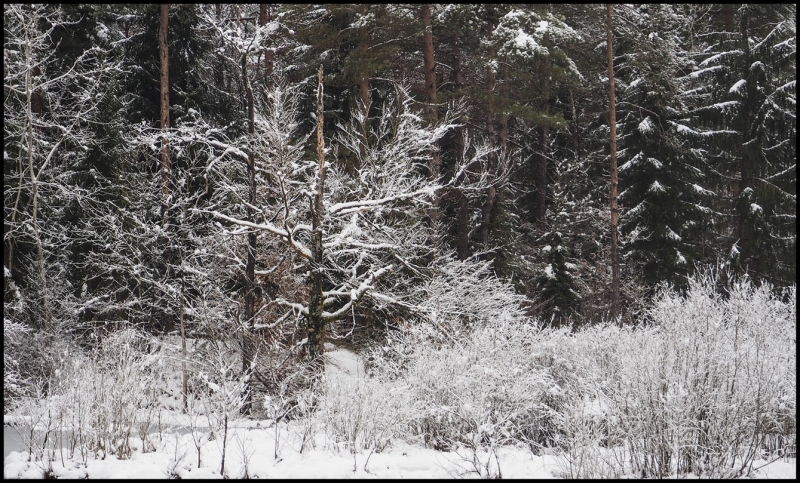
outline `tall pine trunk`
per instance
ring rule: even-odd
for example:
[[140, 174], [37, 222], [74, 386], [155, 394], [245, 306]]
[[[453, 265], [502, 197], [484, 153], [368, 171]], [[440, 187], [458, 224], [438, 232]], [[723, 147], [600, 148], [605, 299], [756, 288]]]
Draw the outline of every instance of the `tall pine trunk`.
[[756, 76], [752, 75], [751, 71], [754, 59], [751, 54], [749, 42], [749, 13], [747, 7], [742, 7], [739, 28], [739, 35], [740, 48], [745, 56], [742, 65], [741, 79], [746, 79], [745, 91], [747, 96], [741, 103], [740, 114], [735, 121], [734, 130], [739, 131], [737, 138], [737, 151], [740, 155], [739, 162], [740, 177], [738, 183], [739, 199], [735, 200], [736, 205], [735, 216], [739, 241], [740, 257], [745, 272], [761, 272], [759, 257], [754, 248], [754, 228], [752, 224], [752, 220], [748, 215], [751, 208], [749, 203], [742, 203], [741, 200], [747, 190], [754, 190], [754, 178], [758, 170], [758, 146], [757, 136], [752, 135], [750, 125], [755, 114], [754, 103], [758, 96]]
[[[428, 106], [428, 113], [429, 121], [433, 126], [438, 122], [437, 99], [437, 91], [433, 43], [431, 19], [431, 8], [429, 4], [421, 6], [421, 19], [423, 27], [423, 63], [425, 83], [425, 95]], [[429, 211], [429, 219], [434, 235], [434, 250], [440, 245], [439, 215], [440, 201], [440, 194], [436, 193], [432, 202], [432, 206]], [[428, 174], [431, 181], [437, 180], [440, 175], [441, 167], [439, 143], [435, 142], [431, 147], [431, 156], [428, 163]]]
[[[364, 21], [359, 27], [359, 38], [358, 47], [359, 57], [361, 62], [359, 68], [358, 89], [362, 112], [364, 117], [364, 121], [361, 125], [361, 133], [364, 141], [359, 145], [360, 154], [363, 158], [366, 154], [366, 147], [369, 130], [369, 100], [370, 102], [369, 87], [370, 75], [368, 62], [369, 40], [369, 29]], [[367, 3], [361, 6], [361, 15], [366, 16], [370, 7]], [[360, 164], [358, 161], [354, 167], [356, 170], [361, 168]]]
[[[275, 54], [274, 50], [267, 48], [264, 52], [264, 73], [263, 77], [264, 81], [264, 85], [269, 85], [271, 76], [272, 76], [274, 69], [274, 58]], [[259, 4], [259, 26], [266, 26], [269, 21], [271, 21], [271, 4], [263, 4]]]
[[[549, 127], [544, 123], [540, 128], [540, 137], [541, 151], [535, 159], [534, 171], [535, 193], [535, 200], [533, 216], [534, 221], [539, 229], [544, 230], [546, 226], [546, 197], [548, 181], [547, 176], [549, 133]], [[545, 114], [549, 114], [550, 92], [550, 57], [549, 54], [544, 57], [543, 64], [543, 73], [541, 86], [542, 98], [542, 109]], [[545, 48], [549, 47], [549, 33], [545, 32], [543, 42]]]
[[618, 196], [617, 192], [618, 178], [617, 166], [616, 133], [615, 90], [614, 84], [613, 53], [612, 40], [613, 36], [612, 21], [612, 5], [607, 3], [607, 53], [609, 84], [609, 109], [611, 176], [610, 201], [611, 215], [611, 252], [612, 274], [611, 299], [611, 314], [614, 319], [619, 315], [620, 283], [620, 277], [618, 239]]
[[169, 112], [169, 71], [167, 35], [169, 10], [169, 4], [160, 4], [160, 13], [159, 43], [160, 61], [160, 123], [162, 132], [160, 157], [161, 165], [161, 207], [160, 211], [162, 230], [166, 230], [167, 226], [170, 189], [170, 182], [171, 172], [169, 142], [166, 135], [170, 127]]
[[[457, 255], [460, 260], [465, 260], [469, 255], [469, 199], [462, 193], [458, 191], [457, 196], [456, 235], [456, 249]], [[463, 74], [461, 62], [461, 56], [458, 33], [454, 33], [450, 40], [453, 57], [452, 64], [452, 68], [453, 88], [456, 95], [461, 95], [461, 90], [463, 87]], [[463, 154], [465, 146], [464, 125], [460, 125], [455, 129], [457, 165], [463, 164]]]
[[[494, 143], [494, 103], [495, 73], [491, 61], [486, 70], [487, 82], [487, 137], [490, 142]], [[481, 239], [483, 244], [484, 249], [488, 249], [490, 231], [496, 196], [496, 189], [493, 183], [488, 189], [487, 198], [483, 206]], [[489, 156], [489, 169], [490, 175], [497, 167], [497, 154], [492, 152]], [[487, 34], [487, 41], [491, 42], [494, 26], [491, 18], [488, 23]], [[489, 59], [493, 61], [493, 54], [490, 53]]]
[[[168, 134], [170, 128], [169, 103], [169, 70], [168, 37], [169, 4], [160, 4], [159, 43], [160, 67], [160, 126], [162, 131], [160, 156], [161, 170], [161, 191], [160, 210], [161, 224], [160, 245], [162, 252], [162, 261], [164, 272], [168, 274], [170, 261], [169, 224], [169, 208], [171, 192], [171, 169], [170, 150]], [[168, 333], [172, 327], [172, 317], [168, 310], [159, 310], [163, 317], [160, 329]], [[168, 296], [165, 292], [164, 303], [168, 300]]]

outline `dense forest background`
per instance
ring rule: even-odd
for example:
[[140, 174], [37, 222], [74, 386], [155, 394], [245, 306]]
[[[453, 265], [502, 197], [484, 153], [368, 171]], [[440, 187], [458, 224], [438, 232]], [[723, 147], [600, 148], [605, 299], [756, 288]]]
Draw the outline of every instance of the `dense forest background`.
[[[521, 296], [526, 314], [556, 326], [583, 326], [605, 320], [640, 321], [643, 305], [662, 283], [685, 292], [694, 273], [711, 269], [722, 293], [729, 278], [742, 276], [778, 288], [796, 284], [796, 5], [614, 5], [611, 14], [619, 189], [619, 287], [612, 285], [607, 9], [605, 5], [168, 5], [4, 5], [4, 338], [4, 391], [26, 391], [56, 368], [60, 343], [89, 346], [116, 330], [133, 326], [153, 335], [176, 331], [188, 337], [228, 338], [240, 345], [244, 370], [260, 354], [299, 347], [298, 357], [322, 354], [326, 338], [357, 346], [451, 309], [465, 325]], [[267, 386], [281, 371], [262, 367], [259, 382]]]
[[[301, 459], [314, 449], [346, 453], [366, 472], [372, 453], [390, 452], [407, 462], [404, 442], [457, 455], [473, 476], [502, 477], [500, 449], [560, 459], [558, 475], [570, 477], [748, 476], [780, 458], [796, 458], [796, 5], [703, 4], [659, 5], [274, 5], [5, 4], [4, 14], [4, 418], [25, 449], [4, 463], [5, 477], [94, 476], [94, 463], [159, 452], [156, 473], [171, 477], [201, 475], [275, 477], [283, 449]], [[356, 368], [348, 375], [340, 371], [344, 360]]]

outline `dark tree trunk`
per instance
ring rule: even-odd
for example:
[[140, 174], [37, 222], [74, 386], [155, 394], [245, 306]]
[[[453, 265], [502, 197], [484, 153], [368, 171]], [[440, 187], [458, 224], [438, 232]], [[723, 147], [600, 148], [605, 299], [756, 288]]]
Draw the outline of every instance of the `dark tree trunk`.
[[617, 193], [618, 177], [617, 167], [616, 134], [615, 89], [614, 85], [613, 52], [612, 42], [613, 38], [612, 19], [612, 5], [607, 3], [607, 55], [609, 82], [609, 106], [610, 144], [611, 174], [610, 202], [611, 212], [611, 250], [612, 276], [611, 299], [611, 314], [615, 319], [619, 314], [620, 280], [618, 237], [618, 197]]
[[[488, 188], [487, 198], [483, 206], [481, 239], [485, 250], [489, 245], [489, 238], [496, 196], [496, 187], [493, 185]], [[487, 136], [490, 142], [494, 142], [494, 124], [495, 120], [494, 111], [495, 72], [490, 64], [487, 68], [486, 74], [487, 76]], [[497, 157], [495, 153], [489, 155], [489, 169], [490, 175], [497, 167]], [[493, 21], [489, 20], [488, 27], [487, 40], [491, 41], [493, 33]], [[490, 60], [493, 56], [494, 55], [490, 55]]]
[[575, 162], [576, 164], [580, 162], [580, 140], [578, 118], [578, 112], [576, 103], [574, 98], [574, 94], [572, 89], [570, 89], [570, 100], [572, 115], [572, 138]]
[[[533, 215], [534, 221], [539, 229], [546, 230], [546, 198], [548, 182], [547, 169], [549, 155], [548, 151], [549, 137], [549, 127], [544, 123], [540, 128], [540, 153], [535, 158], [534, 172], [535, 192], [535, 198]], [[549, 114], [550, 92], [550, 55], [544, 57], [543, 66], [543, 72], [541, 88], [542, 96], [542, 110], [545, 114]], [[543, 41], [544, 47], [549, 47], [549, 33], [545, 32]]]
[[727, 32], [733, 32], [735, 27], [734, 26], [734, 5], [727, 3], [722, 5], [722, 10], [724, 26]]
[[[456, 198], [457, 206], [456, 229], [456, 249], [457, 255], [460, 260], [465, 260], [469, 255], [469, 199], [458, 191]], [[461, 63], [461, 56], [458, 35], [454, 33], [451, 37], [451, 48], [453, 55], [452, 65], [453, 87], [456, 95], [459, 95], [463, 86], [463, 75]], [[463, 124], [455, 129], [457, 165], [463, 164], [463, 152], [465, 147], [464, 130]]]
[[161, 151], [160, 155], [162, 184], [161, 189], [161, 217], [162, 229], [166, 230], [168, 215], [168, 207], [170, 192], [170, 183], [171, 173], [169, 144], [166, 134], [170, 127], [169, 112], [169, 72], [167, 35], [169, 8], [168, 4], [160, 4], [160, 13], [159, 43], [160, 61], [160, 117], [161, 129], [164, 134], [161, 139]]
[[[36, 116], [41, 117], [43, 110], [43, 98], [42, 93], [40, 89], [35, 89], [32, 94], [32, 111]], [[41, 75], [41, 68], [37, 66], [32, 69], [32, 76], [37, 77]]]
[[306, 347], [308, 357], [313, 364], [322, 365], [321, 358], [324, 351], [325, 323], [323, 316], [323, 247], [322, 240], [323, 202], [325, 175], [326, 175], [323, 130], [323, 85], [322, 81], [323, 69], [321, 64], [318, 71], [317, 109], [317, 141], [318, 175], [314, 197], [311, 208], [312, 220], [312, 252], [313, 258], [311, 270], [311, 290], [307, 324], [308, 338]]
[[[366, 153], [366, 142], [369, 130], [369, 118], [368, 120], [370, 98], [369, 93], [369, 82], [371, 73], [369, 71], [367, 62], [369, 46], [369, 31], [367, 25], [362, 23], [359, 29], [359, 38], [358, 49], [361, 62], [358, 84], [359, 97], [364, 118], [364, 122], [361, 126], [361, 132], [364, 142], [360, 146], [360, 155], [363, 157]], [[366, 4], [362, 6], [362, 15], [366, 15], [370, 6]], [[356, 165], [354, 169], [360, 169], [360, 166]]]
[[[751, 135], [750, 128], [755, 111], [754, 104], [758, 96], [758, 87], [756, 77], [749, 71], [753, 61], [748, 40], [749, 36], [749, 14], [747, 8], [741, 8], [739, 47], [744, 54], [744, 61], [742, 65], [742, 78], [747, 80], [744, 100], [734, 129], [739, 132], [737, 139], [737, 151], [740, 155], [739, 163], [740, 179], [738, 183], [739, 196], [748, 189], [754, 190], [754, 178], [758, 170], [758, 146], [757, 135]], [[760, 272], [759, 257], [754, 245], [754, 230], [749, 216], [750, 204], [735, 200], [737, 208], [736, 219], [739, 243], [741, 266], [747, 272], [753, 271]]]
[[[274, 57], [275, 53], [274, 50], [267, 48], [264, 52], [264, 83], [266, 86], [269, 82], [274, 70]], [[271, 19], [271, 11], [270, 4], [259, 4], [259, 26], [265, 26]]]
[[[245, 307], [245, 318], [241, 341], [242, 353], [242, 370], [244, 374], [250, 373], [254, 358], [254, 337], [253, 330], [255, 311], [255, 258], [257, 237], [255, 231], [250, 231], [247, 236], [248, 243], [247, 247]], [[254, 98], [252, 86], [250, 82], [247, 70], [247, 53], [242, 55], [242, 79], [246, 94], [248, 113], [248, 134], [251, 139], [251, 145], [248, 151], [248, 203], [254, 207], [256, 203], [255, 155], [253, 151], [252, 142], [255, 135], [254, 110]], [[250, 413], [252, 409], [252, 401], [249, 384], [246, 384], [246, 401], [242, 408], [242, 413]], [[246, 212], [248, 222], [256, 222], [252, 207], [248, 206]]]
[[[428, 114], [430, 123], [435, 125], [438, 121], [437, 100], [437, 91], [433, 43], [431, 19], [431, 8], [429, 4], [421, 6], [421, 19], [423, 27], [423, 63], [425, 83], [425, 94], [428, 107]], [[431, 156], [428, 163], [429, 179], [433, 181], [439, 178], [441, 169], [440, 152], [438, 141], [431, 148]], [[440, 197], [438, 192], [433, 200], [429, 215], [431, 226], [434, 231], [434, 245], [439, 246], [439, 217]]]
[[[161, 226], [160, 244], [162, 251], [162, 260], [164, 272], [168, 274], [170, 259], [169, 234], [169, 208], [171, 192], [171, 165], [169, 141], [167, 135], [170, 128], [169, 103], [169, 71], [168, 36], [169, 4], [160, 4], [159, 46], [160, 62], [160, 123], [162, 132], [160, 158], [161, 166], [161, 202], [160, 206]], [[171, 331], [174, 324], [172, 315], [169, 310], [160, 310], [163, 318], [159, 329], [165, 332]]]

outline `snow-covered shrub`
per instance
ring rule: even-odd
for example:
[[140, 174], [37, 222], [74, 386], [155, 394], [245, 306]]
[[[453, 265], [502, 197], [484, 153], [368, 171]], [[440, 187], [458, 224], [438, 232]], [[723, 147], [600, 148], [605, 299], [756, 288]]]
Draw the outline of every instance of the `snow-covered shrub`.
[[21, 350], [29, 336], [31, 329], [24, 324], [18, 323], [4, 317], [3, 385], [4, 414], [13, 405], [12, 401], [24, 395], [26, 387], [29, 385], [28, 378], [20, 371], [20, 361], [18, 360]]
[[65, 398], [76, 403], [70, 410], [86, 420], [76, 423], [80, 431], [87, 430], [91, 450], [126, 458], [132, 454], [131, 436], [138, 431], [145, 445], [148, 446], [147, 434], [158, 409], [157, 389], [162, 385], [162, 373], [159, 367], [161, 357], [149, 337], [133, 329], [126, 329], [111, 334], [103, 340], [91, 360], [76, 359], [70, 376], [61, 381]]
[[[566, 367], [573, 371], [568, 383], [569, 391], [568, 403], [563, 409], [563, 427], [559, 445], [565, 460], [563, 471], [565, 476], [572, 478], [617, 478], [625, 474], [626, 466], [625, 450], [627, 432], [616, 411], [619, 407], [614, 395], [620, 386], [628, 383], [624, 372], [648, 367], [646, 359], [657, 353], [649, 343], [655, 340], [652, 330], [607, 324], [588, 327], [572, 335], [561, 347], [561, 357], [571, 361]], [[621, 405], [626, 412], [630, 409], [623, 401]]]
[[[40, 449], [36, 458], [52, 461], [58, 456], [72, 457], [75, 453], [85, 462], [89, 454], [113, 454], [120, 458], [127, 458], [133, 453], [132, 438], [139, 431], [146, 450], [154, 446], [148, 442], [148, 431], [159, 407], [155, 389], [160, 386], [161, 371], [152, 368], [160, 359], [158, 353], [146, 351], [147, 338], [135, 330], [123, 330], [107, 336], [92, 354], [65, 351], [56, 353], [61, 362], [49, 383], [49, 394], [40, 393], [38, 398], [33, 398], [17, 413], [24, 418], [32, 449]], [[34, 434], [38, 432], [43, 436], [41, 444]]]
[[398, 385], [418, 408], [411, 420], [407, 421], [409, 433], [438, 448], [452, 447], [457, 442], [471, 447], [500, 445], [523, 441], [533, 443], [551, 425], [557, 426], [559, 416], [547, 402], [560, 399], [561, 388], [554, 382], [545, 368], [536, 362], [537, 347], [541, 342], [541, 332], [538, 327], [517, 319], [503, 317], [470, 330], [462, 339], [441, 343], [429, 337], [410, 334], [393, 336], [386, 350], [375, 351], [376, 372], [384, 373]]
[[[592, 471], [602, 466], [609, 469], [606, 476], [629, 474], [650, 477], [664, 477], [675, 473], [722, 477], [737, 476], [749, 471], [764, 449], [794, 445], [796, 430], [796, 404], [795, 291], [791, 290], [789, 303], [782, 302], [765, 286], [755, 288], [746, 281], [732, 283], [727, 298], [717, 294], [710, 276], [693, 278], [685, 298], [665, 288], [660, 291], [648, 313], [651, 324], [636, 328], [599, 327], [576, 334], [573, 345], [567, 349], [580, 362], [585, 394], [582, 399], [573, 399], [572, 408], [565, 413], [565, 448], [572, 464], [588, 457], [593, 462], [572, 466], [595, 469], [576, 473], [571, 476], [600, 476]], [[607, 447], [608, 451], [596, 451], [597, 443]]]
[[544, 332], [525, 317], [522, 308], [523, 298], [517, 295], [512, 286], [492, 275], [490, 264], [471, 260], [461, 261], [451, 257], [441, 259], [433, 267], [432, 276], [420, 292], [416, 305], [423, 316], [407, 330], [390, 334], [384, 346], [373, 350], [369, 369], [372, 375], [396, 384], [417, 409], [404, 424], [408, 436], [416, 437], [437, 448], [446, 448], [461, 444], [473, 449], [524, 441], [537, 446], [551, 428], [559, 426], [557, 410], [562, 389], [553, 381], [543, 361], [538, 360], [545, 340]]
[[563, 476], [569, 478], [619, 478], [625, 465], [624, 460], [624, 451], [620, 451], [621, 446], [612, 445], [613, 438], [608, 436], [616, 429], [608, 423], [612, 419], [607, 402], [601, 395], [593, 396], [586, 395], [582, 398], [579, 398], [564, 410], [564, 431], [559, 440], [559, 454], [563, 462], [561, 471]]
[[586, 343], [602, 345], [603, 337], [613, 336], [601, 328], [593, 327], [586, 330], [594, 331], [600, 338], [577, 339], [568, 327], [555, 328], [549, 327], [539, 330], [535, 348], [530, 355], [534, 364], [549, 375], [558, 391], [546, 394], [543, 402], [554, 416], [538, 423], [535, 432], [530, 433], [529, 440], [533, 451], [539, 454], [542, 448], [563, 447], [564, 424], [576, 401], [582, 401], [590, 394], [594, 394], [589, 375], [597, 371], [597, 366], [585, 355], [593, 349]]
[[12, 422], [12, 427], [19, 434], [23, 449], [27, 449], [29, 457], [32, 461], [43, 461], [45, 454], [45, 436], [51, 433], [53, 420], [49, 416], [49, 409], [44, 396], [41, 392], [36, 397], [28, 396], [19, 398], [16, 402]]
[[[298, 325], [286, 323], [286, 330], [281, 333], [277, 330], [269, 334], [268, 341], [259, 341], [259, 355], [253, 376], [261, 393], [258, 399], [261, 403], [262, 416], [275, 421], [292, 420], [305, 416], [306, 408], [301, 406], [306, 402], [312, 404], [316, 397], [314, 386], [317, 368], [302, 359], [296, 335]], [[292, 345], [292, 338], [296, 339]]]
[[707, 276], [690, 282], [690, 292], [684, 300], [668, 290], [662, 291], [650, 313], [665, 342], [659, 358], [661, 382], [657, 387], [651, 381], [650, 394], [660, 393], [659, 403], [665, 406], [667, 417], [663, 447], [672, 439], [685, 445], [676, 445], [673, 456], [679, 472], [690, 471], [718, 476], [738, 475], [750, 469], [754, 459], [758, 458], [768, 436], [778, 435], [793, 441], [796, 430], [796, 384], [795, 371], [796, 297], [793, 290], [788, 303], [783, 303], [766, 284], [756, 288], [745, 279], [733, 282], [725, 299], [714, 292], [714, 280]]
[[[213, 439], [217, 443], [222, 455], [220, 471], [220, 475], [225, 475], [225, 467], [228, 438], [229, 423], [238, 416], [249, 397], [248, 382], [250, 375], [239, 370], [241, 363], [234, 350], [228, 350], [222, 342], [217, 340], [209, 340], [202, 348], [205, 356], [205, 360], [200, 371], [194, 375], [193, 385], [200, 400], [203, 414], [207, 416]], [[201, 446], [197, 445], [198, 455]], [[192, 408], [198, 407], [193, 403]], [[198, 458], [198, 468], [200, 463]]]
[[407, 423], [413, 416], [415, 409], [415, 403], [402, 385], [392, 381], [385, 381], [380, 378], [355, 377], [339, 374], [333, 374], [326, 379], [317, 412], [315, 416], [323, 427], [328, 441], [332, 442], [339, 449], [347, 449], [353, 452], [360, 450], [373, 450], [381, 453], [391, 442], [392, 438], [404, 435]]
[[521, 321], [525, 319], [523, 308], [525, 297], [517, 294], [514, 288], [494, 275], [491, 261], [459, 260], [452, 256], [440, 258], [434, 265], [430, 278], [417, 290], [418, 300], [415, 305], [424, 316], [423, 321], [414, 328], [416, 335], [440, 342], [461, 340], [474, 328], [479, 328], [499, 319]]
[[50, 380], [60, 365], [65, 350], [70, 350], [70, 344], [64, 337], [55, 335], [58, 331], [51, 332], [34, 328], [27, 324], [8, 317], [4, 317], [3, 367], [4, 377], [4, 414], [13, 409], [19, 398], [32, 397], [48, 393]]

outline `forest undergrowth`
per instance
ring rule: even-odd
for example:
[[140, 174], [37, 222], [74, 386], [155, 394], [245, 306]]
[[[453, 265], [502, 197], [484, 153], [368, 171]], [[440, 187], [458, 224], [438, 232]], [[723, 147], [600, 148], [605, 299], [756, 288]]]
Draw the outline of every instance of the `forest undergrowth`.
[[[614, 477], [664, 477], [689, 474], [726, 478], [748, 475], [763, 461], [796, 456], [796, 289], [792, 288], [779, 297], [767, 286], [756, 287], [746, 281], [733, 282], [722, 296], [710, 276], [695, 276], [686, 297], [662, 287], [637, 326], [605, 323], [577, 330], [549, 328], [523, 318], [513, 308], [484, 319], [459, 320], [438, 314], [438, 319], [390, 334], [386, 340], [361, 354], [367, 365], [363, 377], [330, 372], [316, 384], [291, 386], [293, 390], [252, 396], [260, 401], [261, 416], [270, 419], [275, 436], [274, 459], [280, 458], [281, 423], [288, 420], [299, 444], [291, 450], [321, 449], [363, 455], [379, 453], [399, 441], [454, 452], [462, 457], [466, 474], [502, 478], [502, 469], [496, 451], [505, 446], [526, 446], [535, 454], [556, 454], [562, 463], [560, 476], [571, 478]], [[170, 367], [180, 367], [176, 360], [139, 333], [127, 329], [105, 339], [93, 353], [65, 353], [45, 395], [5, 397], [5, 412], [22, 437], [31, 459], [48, 475], [54, 463], [65, 458], [80, 461], [112, 455], [124, 460], [137, 452], [157, 451], [164, 430], [165, 390]], [[196, 450], [196, 465], [201, 466], [202, 447], [215, 443], [222, 450], [222, 474], [247, 475], [246, 450], [234, 460], [245, 469], [225, 469], [225, 453], [237, 452], [236, 440], [227, 437], [245, 399], [239, 361], [227, 357], [222, 346], [213, 346], [191, 368], [193, 390], [184, 409]], [[259, 448], [249, 448], [250, 459]]]

